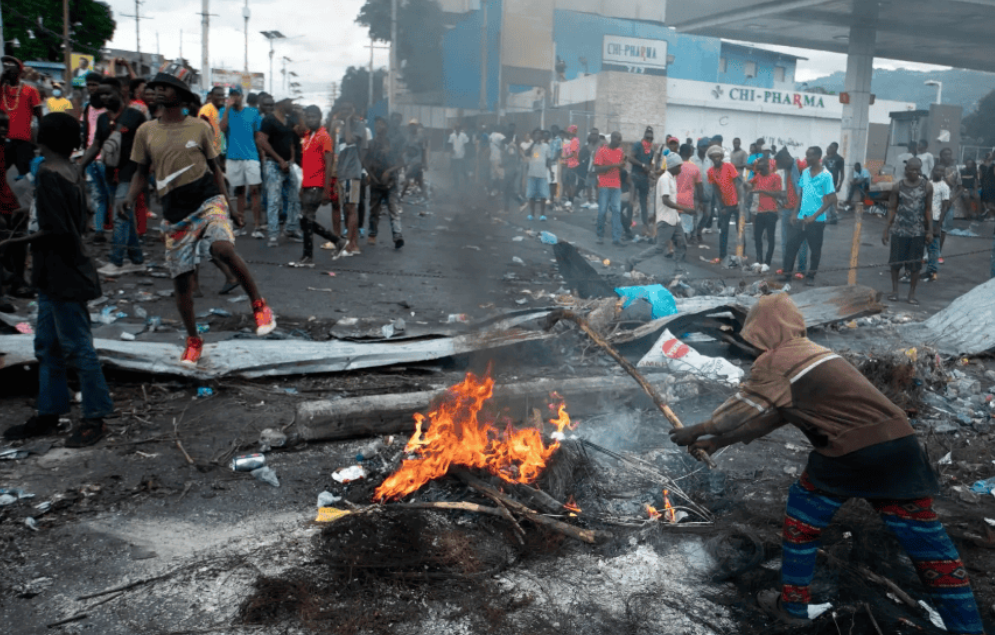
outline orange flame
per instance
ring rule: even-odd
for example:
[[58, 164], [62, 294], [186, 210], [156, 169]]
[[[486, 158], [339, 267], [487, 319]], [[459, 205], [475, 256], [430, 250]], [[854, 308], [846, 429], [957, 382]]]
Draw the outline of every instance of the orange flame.
[[573, 495], [571, 495], [567, 501], [563, 506], [567, 511], [572, 512], [572, 515], [580, 514], [582, 510], [577, 504]]
[[656, 509], [656, 508], [647, 503], [645, 506], [646, 511], [650, 519], [653, 520], [659, 519], [661, 515]]
[[[508, 423], [502, 431], [481, 417], [481, 409], [492, 396], [494, 383], [488, 372], [481, 378], [469, 372], [463, 382], [448, 389], [437, 407], [425, 415], [415, 414], [415, 432], [405, 448], [405, 453], [416, 454], [417, 458], [405, 460], [397, 471], [385, 480], [374, 494], [374, 498], [380, 500], [401, 498], [417, 490], [431, 480], [444, 476], [453, 465], [484, 469], [510, 483], [532, 483], [538, 478], [552, 454], [560, 447], [558, 439], [548, 446], [543, 442], [541, 426], [519, 429]], [[552, 398], [557, 401], [549, 406], [557, 417], [548, 421], [557, 428], [552, 438], [561, 439], [564, 428], [573, 427], [561, 398], [553, 392]]]
[[663, 489], [664, 515], [668, 523], [676, 523], [676, 513], [669, 498], [669, 490]]

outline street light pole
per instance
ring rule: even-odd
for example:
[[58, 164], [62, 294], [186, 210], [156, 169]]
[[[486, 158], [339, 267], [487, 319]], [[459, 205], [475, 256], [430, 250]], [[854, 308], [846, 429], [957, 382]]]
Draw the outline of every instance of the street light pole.
[[391, 40], [389, 64], [388, 89], [388, 115], [396, 109], [396, 74], [398, 70], [397, 65], [397, 18], [398, 0], [391, 0]]
[[209, 53], [209, 0], [202, 0], [202, 40], [201, 81], [201, 90], [205, 93], [209, 90], [210, 84]]
[[248, 28], [250, 16], [250, 11], [248, 5], [248, 0], [245, 0], [244, 10], [243, 8], [244, 26], [244, 72], [247, 76], [249, 71], [248, 60]]

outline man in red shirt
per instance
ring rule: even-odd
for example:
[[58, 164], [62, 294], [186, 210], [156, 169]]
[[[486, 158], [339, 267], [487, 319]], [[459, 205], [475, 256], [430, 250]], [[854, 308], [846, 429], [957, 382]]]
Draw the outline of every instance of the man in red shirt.
[[339, 253], [338, 248], [343, 246], [341, 239], [316, 221], [316, 212], [321, 205], [331, 201], [332, 191], [332, 175], [334, 167], [334, 155], [332, 139], [325, 127], [321, 126], [322, 116], [320, 108], [313, 105], [305, 108], [305, 124], [308, 130], [301, 143], [303, 176], [301, 195], [301, 227], [303, 234], [303, 254], [298, 264], [302, 266], [313, 266], [313, 234], [317, 234], [332, 242], [337, 248], [335, 254]]
[[611, 132], [611, 140], [609, 145], [600, 147], [595, 156], [593, 171], [598, 177], [598, 189], [597, 244], [603, 244], [604, 230], [606, 215], [610, 209], [612, 216], [612, 244], [618, 246], [622, 246], [621, 197], [621, 181], [620, 170], [625, 167], [626, 161], [625, 153], [621, 146], [621, 135], [619, 131]]
[[708, 183], [714, 187], [721, 203], [718, 219], [720, 231], [720, 241], [719, 260], [725, 259], [727, 253], [728, 237], [730, 220], [734, 219], [738, 223], [739, 213], [739, 202], [742, 195], [743, 182], [740, 174], [732, 164], [724, 162], [724, 150], [719, 146], [715, 145], [708, 149], [707, 156], [712, 162], [712, 166], [707, 171]]
[[22, 61], [14, 57], [5, 55], [0, 58], [3, 69], [0, 75], [0, 109], [9, 116], [9, 131], [6, 146], [6, 155], [7, 165], [15, 165], [21, 177], [28, 173], [35, 151], [31, 131], [32, 116], [40, 119], [42, 115], [41, 98], [38, 92], [34, 87], [24, 84], [20, 80], [23, 69]]

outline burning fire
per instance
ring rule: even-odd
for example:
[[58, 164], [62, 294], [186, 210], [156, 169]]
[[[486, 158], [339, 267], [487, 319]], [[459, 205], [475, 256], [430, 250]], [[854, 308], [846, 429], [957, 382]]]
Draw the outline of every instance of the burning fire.
[[677, 521], [675, 509], [673, 507], [669, 498], [669, 490], [663, 489], [663, 496], [664, 510], [662, 514], [655, 508], [647, 503], [645, 506], [646, 512], [651, 520], [655, 520], [663, 517], [669, 523], [676, 523]]
[[501, 431], [490, 421], [482, 420], [481, 410], [493, 393], [494, 382], [487, 372], [482, 378], [468, 372], [465, 381], [448, 389], [440, 404], [426, 416], [419, 413], [414, 415], [416, 423], [415, 432], [405, 448], [405, 453], [416, 454], [417, 458], [405, 460], [397, 471], [385, 480], [375, 493], [375, 500], [397, 499], [416, 491], [429, 481], [445, 475], [452, 465], [484, 469], [510, 483], [531, 483], [539, 477], [548, 460], [559, 447], [564, 429], [573, 427], [561, 397], [555, 393], [550, 396], [556, 401], [548, 406], [557, 415], [548, 422], [557, 429], [551, 436], [555, 440], [549, 446], [543, 442], [541, 425], [518, 430], [509, 422]]
[[568, 512], [571, 512], [571, 515], [575, 515], [580, 514], [582, 510], [577, 504], [573, 495], [571, 495], [567, 501], [563, 506]]

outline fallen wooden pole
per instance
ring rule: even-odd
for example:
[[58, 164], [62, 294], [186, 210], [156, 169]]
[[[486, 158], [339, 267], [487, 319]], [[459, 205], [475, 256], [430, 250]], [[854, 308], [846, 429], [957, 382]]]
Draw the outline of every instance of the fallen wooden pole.
[[572, 538], [591, 544], [601, 543], [611, 539], [613, 535], [609, 532], [581, 528], [542, 515], [500, 492], [481, 480], [462, 470], [457, 470], [452, 473], [462, 481], [472, 488], [494, 500], [499, 501], [510, 509], [535, 523]]
[[[646, 380], [633, 364], [624, 357], [599, 334], [593, 330], [584, 318], [569, 310], [562, 309], [552, 312], [546, 319], [545, 326], [548, 331], [560, 320], [567, 320], [573, 322], [596, 344], [623, 367], [626, 371], [640, 386], [664, 415], [674, 429], [680, 429], [684, 427], [681, 421], [663, 399], [657, 390]], [[714, 461], [702, 449], [692, 453], [695, 458], [713, 468], [717, 467]]]
[[388, 510], [451, 510], [472, 512], [502, 517], [506, 517], [501, 509], [468, 502], [450, 502], [441, 501], [435, 502], [394, 503], [382, 506]]
[[[306, 401], [297, 406], [297, 428], [304, 440], [313, 441], [340, 440], [367, 436], [393, 434], [410, 434], [414, 428], [413, 414], [426, 409], [433, 400], [446, 392], [442, 389], [427, 391], [358, 397], [333, 400]], [[625, 376], [611, 377], [601, 376], [563, 379], [539, 379], [527, 382], [495, 385], [493, 399], [497, 401], [547, 400], [550, 392], [555, 391], [564, 397], [581, 399], [605, 393], [632, 393], [639, 389]], [[667, 375], [660, 373], [649, 376], [651, 380], [662, 382]]]

